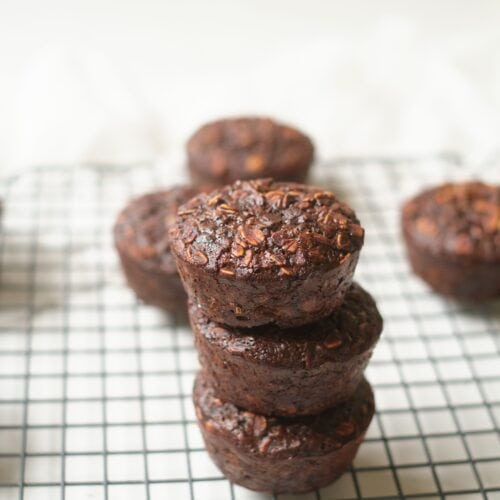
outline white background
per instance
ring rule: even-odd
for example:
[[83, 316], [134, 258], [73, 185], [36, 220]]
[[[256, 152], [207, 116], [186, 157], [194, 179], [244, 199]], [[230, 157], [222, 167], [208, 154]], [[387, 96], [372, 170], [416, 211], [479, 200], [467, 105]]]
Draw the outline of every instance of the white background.
[[184, 140], [202, 121], [226, 114], [265, 113], [297, 124], [313, 135], [322, 157], [345, 155], [411, 155], [454, 150], [473, 162], [494, 156], [500, 144], [500, 3], [492, 1], [420, 0], [349, 1], [291, 0], [214, 1], [88, 0], [80, 2], [57, 0], [0, 0], [0, 172], [4, 173], [35, 164], [83, 162], [125, 163], [175, 157], [171, 168], [178, 168]]

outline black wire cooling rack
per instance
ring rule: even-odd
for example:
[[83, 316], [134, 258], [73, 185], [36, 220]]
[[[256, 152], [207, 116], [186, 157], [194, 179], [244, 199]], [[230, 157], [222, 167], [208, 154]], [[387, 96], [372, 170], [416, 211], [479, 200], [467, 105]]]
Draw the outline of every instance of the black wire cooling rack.
[[[5, 194], [6, 208], [0, 238], [0, 499], [152, 499], [241, 500], [274, 498], [270, 495], [254, 493], [227, 482], [208, 459], [195, 422], [190, 396], [197, 363], [189, 328], [136, 301], [124, 284], [113, 250], [110, 231], [115, 215], [129, 197], [167, 184], [162, 169], [139, 166], [123, 170], [102, 170], [82, 167], [37, 169], [12, 180]], [[401, 201], [425, 185], [468, 176], [468, 170], [452, 161], [440, 158], [415, 161], [340, 160], [316, 166], [316, 182], [330, 187], [355, 208], [368, 233], [356, 277], [375, 297], [385, 320], [384, 334], [366, 374], [375, 387], [378, 411], [352, 468], [334, 485], [301, 498], [475, 498], [500, 499], [500, 308], [494, 304], [472, 307], [454, 303], [434, 295], [408, 269], [399, 235], [398, 210]]]

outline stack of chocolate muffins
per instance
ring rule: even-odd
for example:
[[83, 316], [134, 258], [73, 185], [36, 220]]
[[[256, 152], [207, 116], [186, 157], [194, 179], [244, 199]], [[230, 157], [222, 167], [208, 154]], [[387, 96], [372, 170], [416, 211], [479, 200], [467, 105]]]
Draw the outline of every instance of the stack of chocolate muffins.
[[[141, 300], [182, 317], [187, 305], [178, 270], [189, 299], [189, 315], [202, 368], [195, 381], [194, 400], [197, 416], [210, 456], [230, 480], [255, 490], [296, 493], [320, 488], [336, 479], [351, 463], [374, 413], [373, 393], [362, 375], [382, 330], [382, 321], [372, 297], [352, 280], [365, 234], [353, 211], [329, 192], [294, 182], [305, 180], [315, 153], [311, 140], [300, 131], [268, 119], [255, 117], [220, 120], [203, 126], [190, 138], [187, 147], [189, 172], [196, 187], [181, 187], [150, 193], [132, 201], [119, 215], [114, 230], [115, 242], [128, 283]], [[208, 186], [219, 188], [207, 195]]]
[[189, 313], [202, 368], [196, 379], [193, 396], [197, 417], [209, 455], [230, 480], [254, 490], [296, 493], [323, 487], [338, 478], [351, 464], [374, 413], [373, 393], [363, 374], [382, 329], [382, 320], [370, 295], [352, 280], [365, 234], [352, 210], [328, 191], [296, 183], [259, 179], [236, 182], [207, 194], [199, 194], [180, 207], [177, 219], [170, 229], [171, 250], [189, 298]]

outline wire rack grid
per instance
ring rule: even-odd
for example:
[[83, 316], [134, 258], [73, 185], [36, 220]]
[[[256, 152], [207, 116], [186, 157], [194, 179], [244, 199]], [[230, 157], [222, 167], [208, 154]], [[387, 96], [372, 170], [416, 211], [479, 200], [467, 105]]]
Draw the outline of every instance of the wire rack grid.
[[[112, 171], [87, 168], [43, 168], [23, 175], [11, 182], [5, 196], [6, 209], [0, 237], [0, 499], [122, 499], [263, 500], [274, 496], [251, 492], [227, 482], [207, 457], [195, 420], [190, 397], [193, 378], [198, 366], [189, 328], [140, 303], [126, 287], [117, 264], [110, 231], [116, 213], [130, 197], [160, 185], [164, 172], [151, 166]], [[458, 304], [436, 296], [409, 271], [399, 233], [399, 204], [422, 186], [467, 175], [465, 168], [440, 158], [415, 161], [362, 160], [325, 162], [316, 168], [316, 182], [330, 187], [355, 208], [368, 233], [356, 277], [375, 297], [385, 321], [385, 331], [366, 374], [376, 391], [378, 411], [353, 466], [336, 484], [302, 498], [327, 500], [337, 498], [466, 498], [500, 500], [500, 310], [497, 304], [472, 307]]]

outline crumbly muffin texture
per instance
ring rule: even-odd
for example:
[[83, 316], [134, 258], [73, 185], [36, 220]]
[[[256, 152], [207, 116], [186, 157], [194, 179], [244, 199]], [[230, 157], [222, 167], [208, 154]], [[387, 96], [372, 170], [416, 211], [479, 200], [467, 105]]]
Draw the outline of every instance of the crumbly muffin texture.
[[294, 183], [282, 183], [267, 179], [251, 181], [239, 181], [207, 195], [201, 194], [180, 208], [177, 223], [172, 230], [172, 239], [175, 252], [184, 256], [190, 263], [227, 276], [260, 273], [270, 273], [280, 276], [299, 275], [306, 274], [310, 268], [335, 267], [344, 262], [352, 253], [361, 250], [364, 237], [364, 231], [354, 213], [347, 205], [339, 201], [333, 193], [317, 188]]
[[319, 455], [340, 448], [347, 442], [360, 435], [366, 430], [374, 412], [373, 394], [369, 384], [364, 379], [350, 400], [318, 415], [291, 418], [264, 416], [240, 409], [232, 404], [221, 400], [203, 378], [203, 372], [199, 373], [195, 383], [194, 398], [197, 409], [196, 413], [200, 425], [209, 432], [224, 435], [229, 439], [246, 447], [250, 453], [283, 458], [291, 452], [295, 455]]
[[253, 364], [258, 364], [270, 367], [297, 370], [301, 369], [308, 370], [332, 363], [344, 363], [372, 348], [377, 341], [382, 331], [383, 321], [372, 297], [358, 284], [354, 283], [346, 294], [342, 306], [329, 316], [311, 324], [285, 329], [272, 324], [248, 329], [220, 325], [209, 319], [193, 302], [189, 304], [191, 322], [194, 330], [209, 344], [222, 354], [228, 353], [232, 356], [245, 359]]
[[253, 328], [232, 328], [210, 320], [199, 307], [191, 303], [189, 307], [189, 314], [200, 362], [207, 381], [221, 398], [238, 406], [261, 414], [289, 416], [317, 414], [350, 398], [359, 384], [382, 330], [382, 319], [371, 296], [358, 285], [353, 284], [347, 293], [341, 307], [325, 318], [303, 326], [285, 329], [272, 324]]

